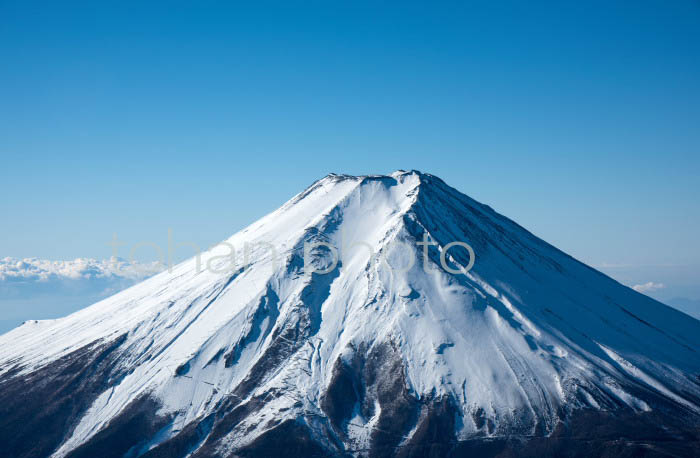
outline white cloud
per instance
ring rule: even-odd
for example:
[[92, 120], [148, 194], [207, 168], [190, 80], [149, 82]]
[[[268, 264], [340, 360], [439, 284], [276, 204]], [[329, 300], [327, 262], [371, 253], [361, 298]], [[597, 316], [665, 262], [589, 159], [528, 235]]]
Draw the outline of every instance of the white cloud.
[[62, 294], [67, 294], [92, 298], [106, 297], [164, 270], [163, 266], [157, 262], [149, 263], [131, 263], [123, 259], [115, 258], [104, 260], [81, 258], [65, 261], [56, 261], [33, 258], [20, 259], [7, 257], [0, 260], [0, 296], [4, 299], [12, 298], [17, 299], [31, 298], [40, 295], [56, 296]]
[[647, 282], [648, 283], [633, 285], [632, 288], [636, 291], [642, 293], [647, 293], [662, 289], [666, 287], [663, 283]]
[[163, 265], [156, 262], [150, 263], [132, 263], [120, 258], [100, 260], [82, 258], [66, 261], [56, 261], [33, 258], [18, 259], [8, 257], [0, 259], [0, 334], [28, 319], [38, 319], [55, 318], [66, 315], [125, 289], [165, 269]]
[[152, 275], [163, 270], [162, 265], [156, 262], [150, 263], [132, 263], [120, 258], [114, 258], [107, 260], [98, 260], [86, 258], [79, 258], [67, 261], [55, 261], [32, 258], [19, 259], [7, 257], [0, 260], [0, 282], [11, 282], [15, 281], [28, 282], [45, 282], [53, 280], [80, 280], [103, 279], [125, 279], [137, 281]]

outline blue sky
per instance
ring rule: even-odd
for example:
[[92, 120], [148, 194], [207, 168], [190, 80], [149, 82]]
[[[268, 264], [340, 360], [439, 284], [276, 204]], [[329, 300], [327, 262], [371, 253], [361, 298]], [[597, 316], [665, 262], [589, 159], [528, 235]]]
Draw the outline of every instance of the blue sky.
[[286, 2], [227, 3], [223, 2], [0, 2], [0, 177], [4, 190], [0, 205], [0, 256], [64, 259], [109, 257], [112, 233], [128, 243], [149, 240], [164, 244], [170, 227], [176, 238], [206, 246], [222, 239], [275, 208], [316, 179], [330, 172], [365, 174], [413, 168], [438, 175], [454, 187], [487, 204], [581, 260], [607, 269], [628, 283], [661, 282], [667, 294], [700, 299], [700, 179], [700, 1], [670, 1]]

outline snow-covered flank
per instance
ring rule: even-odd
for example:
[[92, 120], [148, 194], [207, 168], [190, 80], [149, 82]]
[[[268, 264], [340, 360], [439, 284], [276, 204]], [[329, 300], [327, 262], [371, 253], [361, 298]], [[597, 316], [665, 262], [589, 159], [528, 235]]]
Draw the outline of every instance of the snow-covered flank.
[[[341, 443], [347, 451], [368, 449], [388, 407], [369, 391], [383, 390], [366, 377], [367, 402], [353, 401], [345, 414], [331, 415], [326, 407], [345, 366], [374, 379], [401, 380], [397, 388], [416, 401], [449, 399], [458, 409], [454, 433], [459, 439], [515, 433], [526, 435], [554, 429], [564, 410], [628, 408], [640, 412], [655, 408], [650, 399], [672, 403], [697, 414], [700, 389], [695, 378], [700, 372], [700, 322], [621, 285], [550, 246], [511, 221], [426, 174], [399, 171], [389, 176], [327, 176], [271, 213], [197, 259], [190, 259], [129, 289], [60, 320], [26, 324], [0, 337], [0, 375], [24, 376], [96, 342], [120, 342], [115, 360], [123, 374], [98, 395], [53, 456], [65, 456], [107, 428], [134, 400], [146, 395], [159, 402], [159, 415], [171, 420], [141, 447], [139, 454], [164, 442], [230, 403], [256, 405], [212, 445], [222, 455], [245, 446], [285, 419], [303, 421], [329, 448]], [[476, 252], [476, 264], [467, 274], [452, 274], [439, 265], [440, 253], [453, 241], [467, 242]], [[456, 246], [445, 254], [453, 270], [469, 263], [468, 252]], [[304, 260], [304, 243], [323, 242], [338, 248], [339, 263], [333, 263], [333, 250], [318, 247]], [[426, 234], [434, 241], [425, 266], [420, 242]], [[397, 445], [407, 443], [416, 432], [417, 418], [397, 440]], [[338, 431], [333, 444], [327, 433], [329, 420]], [[207, 442], [207, 430], [191, 452]], [[308, 274], [309, 266], [329, 272]]]

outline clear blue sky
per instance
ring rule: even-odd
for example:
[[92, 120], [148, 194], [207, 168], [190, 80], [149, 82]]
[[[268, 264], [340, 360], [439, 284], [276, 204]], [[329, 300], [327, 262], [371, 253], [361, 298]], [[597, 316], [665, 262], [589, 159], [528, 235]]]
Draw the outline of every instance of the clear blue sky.
[[164, 244], [169, 226], [177, 238], [207, 245], [217, 242], [273, 209], [328, 171], [361, 174], [416, 168], [439, 176], [455, 187], [507, 215], [546, 240], [588, 263], [650, 267], [647, 281], [658, 281], [653, 266], [684, 266], [674, 281], [692, 286], [700, 271], [700, 127], [700, 1], [561, 1], [379, 2], [229, 2], [0, 2], [0, 180], [4, 190], [0, 205], [0, 256], [70, 259], [80, 256], [104, 258], [111, 254], [107, 243], [114, 231], [127, 243], [149, 239]]

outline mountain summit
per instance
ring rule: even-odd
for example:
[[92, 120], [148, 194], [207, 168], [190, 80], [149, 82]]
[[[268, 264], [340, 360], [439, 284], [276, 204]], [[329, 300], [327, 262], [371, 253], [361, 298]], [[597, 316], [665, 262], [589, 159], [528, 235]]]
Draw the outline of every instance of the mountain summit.
[[57, 457], [400, 456], [579, 455], [602, 454], [692, 455], [700, 444], [700, 322], [636, 292], [568, 256], [511, 221], [426, 173], [399, 171], [387, 176], [327, 175], [276, 210], [210, 250], [103, 301], [61, 319], [29, 322], [0, 337], [0, 456]]

